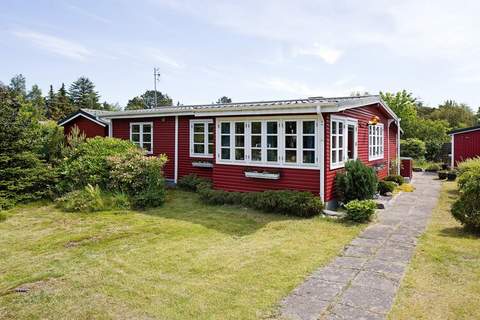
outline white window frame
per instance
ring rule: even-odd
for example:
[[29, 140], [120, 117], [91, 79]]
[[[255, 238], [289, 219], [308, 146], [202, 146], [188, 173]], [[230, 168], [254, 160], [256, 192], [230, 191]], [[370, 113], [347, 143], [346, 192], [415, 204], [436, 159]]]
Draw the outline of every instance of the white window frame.
[[[153, 122], [131, 122], [130, 125], [130, 141], [134, 142], [133, 141], [132, 137], [133, 131], [132, 133], [132, 128], [135, 124], [139, 126], [139, 132], [140, 138], [138, 144], [140, 148], [144, 149], [143, 147], [144, 143], [150, 143], [151, 147], [151, 151], [147, 151], [146, 150], [147, 154], [153, 154], [154, 147], [153, 142]], [[144, 132], [143, 129], [144, 125], [150, 125], [150, 132]], [[144, 134], [146, 134], [149, 133], [150, 135], [150, 141], [144, 141]]]
[[[313, 169], [319, 169], [319, 141], [320, 135], [318, 127], [318, 116], [293, 116], [288, 118], [276, 117], [221, 118], [217, 118], [216, 125], [216, 163], [221, 164], [227, 164], [251, 166], [266, 167], [287, 167]], [[297, 121], [297, 162], [293, 163], [285, 161], [285, 121]], [[303, 121], [313, 121], [315, 126], [315, 134], [305, 134], [306, 136], [311, 135], [315, 137], [315, 145], [314, 149], [304, 149], [307, 151], [314, 151], [314, 163], [303, 163]], [[239, 122], [245, 123], [245, 142], [244, 146], [245, 150], [245, 160], [235, 160], [235, 123]], [[252, 148], [251, 144], [252, 134], [251, 122], [260, 122], [262, 130], [261, 133], [261, 161], [253, 161], [251, 155]], [[221, 139], [222, 138], [221, 129], [222, 123], [230, 123], [230, 159], [221, 159]], [[277, 134], [267, 134], [267, 122], [277, 122]], [[267, 154], [268, 150], [277, 150], [277, 161], [267, 161]], [[277, 136], [277, 148], [267, 146], [268, 136]]]
[[384, 123], [379, 123], [375, 125], [368, 125], [368, 152], [369, 158], [368, 156], [369, 161], [380, 160], [384, 158]]
[[[354, 136], [353, 140], [354, 146], [354, 156], [352, 160], [358, 159], [358, 119], [351, 118], [347, 117], [335, 116], [330, 116], [330, 146], [329, 150], [330, 168], [331, 170], [345, 167], [345, 163], [348, 159], [348, 126], [353, 124], [354, 128]], [[333, 122], [337, 122], [337, 133], [338, 131], [338, 124], [342, 125], [342, 148], [338, 147], [338, 138], [339, 134], [333, 135]], [[333, 162], [332, 159], [333, 152], [337, 153], [336, 162]], [[334, 139], [337, 139], [336, 144], [337, 147], [334, 150], [332, 147]], [[338, 158], [339, 153], [340, 149], [342, 152], [342, 159]]]
[[[213, 124], [213, 119], [195, 119], [190, 121], [190, 131], [189, 129], [190, 137], [190, 157], [209, 158], [213, 158], [213, 153], [209, 153], [209, 145], [214, 145], [215, 138], [214, 136], [212, 141], [209, 141], [209, 134], [208, 130], [209, 124]], [[204, 133], [203, 131], [204, 139], [204, 153], [198, 153], [194, 152], [194, 125], [199, 123], [204, 125]], [[215, 128], [213, 128], [212, 134], [215, 134]]]

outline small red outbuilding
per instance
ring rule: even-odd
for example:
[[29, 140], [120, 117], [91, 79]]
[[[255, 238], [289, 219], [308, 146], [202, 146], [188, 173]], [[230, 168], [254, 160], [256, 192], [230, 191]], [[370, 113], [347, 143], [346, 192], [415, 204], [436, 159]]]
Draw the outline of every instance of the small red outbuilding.
[[67, 117], [58, 121], [59, 125], [64, 127], [64, 131], [65, 135], [69, 135], [74, 126], [78, 127], [81, 133], [84, 133], [87, 138], [91, 138], [97, 136], [101, 136], [103, 137], [108, 136], [109, 124], [109, 120], [98, 118], [106, 112], [101, 110], [85, 109], [79, 109], [78, 111], [71, 114]]
[[449, 133], [451, 137], [451, 163], [452, 167], [458, 166], [458, 163], [470, 158], [480, 156], [480, 126], [476, 126], [474, 127], [464, 128], [450, 131]]

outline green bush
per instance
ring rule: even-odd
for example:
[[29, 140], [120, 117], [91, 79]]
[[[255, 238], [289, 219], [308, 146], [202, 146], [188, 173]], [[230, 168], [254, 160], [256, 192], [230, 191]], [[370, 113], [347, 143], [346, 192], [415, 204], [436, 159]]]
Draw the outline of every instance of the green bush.
[[127, 194], [130, 198], [131, 205], [135, 208], [141, 209], [160, 206], [164, 203], [166, 194], [165, 183], [163, 175], [163, 167], [167, 161], [167, 157], [164, 154], [157, 157], [150, 157], [138, 152], [129, 152], [129, 153], [117, 156], [108, 157], [107, 160], [109, 170], [109, 189], [113, 191], [119, 191]]
[[459, 176], [458, 181], [460, 196], [452, 206], [451, 210], [453, 217], [459, 221], [465, 228], [479, 232], [480, 230], [480, 197], [478, 196], [480, 193], [480, 167], [475, 164], [476, 163], [471, 162], [464, 167], [462, 172]]
[[417, 159], [423, 159], [425, 155], [426, 151], [426, 147], [424, 142], [421, 140], [414, 138], [410, 138], [405, 140], [401, 140], [400, 148], [402, 157], [409, 157]]
[[459, 163], [458, 165], [458, 169], [459, 175], [463, 174], [465, 172], [473, 170], [476, 171], [480, 171], [480, 157], [476, 157], [474, 158], [468, 159]]
[[322, 213], [323, 205], [320, 198], [308, 192], [293, 191], [287, 190], [282, 190], [258, 192], [247, 192], [243, 193], [237, 192], [229, 192], [222, 190], [215, 190], [205, 186], [198, 190], [201, 200], [207, 204], [220, 205], [226, 204], [239, 205], [252, 208], [266, 212], [282, 214], [303, 217], [311, 217]]
[[372, 199], [376, 192], [378, 180], [374, 169], [364, 164], [359, 160], [353, 160], [347, 162], [345, 165], [345, 172], [338, 172], [335, 180], [335, 184], [337, 199], [342, 202], [348, 202], [352, 200], [359, 200]]
[[200, 187], [204, 187], [210, 185], [211, 185], [211, 181], [208, 179], [199, 176], [195, 174], [190, 174], [179, 178], [179, 179], [177, 184], [179, 188], [189, 191], [193, 191], [195, 192]]
[[67, 152], [68, 155], [60, 165], [61, 181], [58, 187], [61, 193], [83, 188], [85, 186], [89, 184], [94, 185], [98, 185], [102, 188], [105, 188], [110, 180], [109, 167], [107, 161], [107, 157], [124, 155], [126, 158], [135, 156], [144, 153], [140, 149], [131, 142], [126, 140], [111, 138], [96, 137], [87, 140], [75, 147], [71, 147]]
[[439, 164], [433, 163], [429, 165], [425, 168], [426, 173], [427, 172], [437, 172], [441, 170], [441, 168]]
[[2, 222], [6, 220], [7, 218], [7, 217], [6, 213], [0, 211], [0, 222]]
[[346, 214], [345, 219], [356, 222], [363, 222], [370, 221], [372, 217], [375, 213], [377, 206], [374, 200], [353, 200], [346, 204], [345, 206], [347, 210]]
[[385, 195], [388, 193], [392, 193], [397, 185], [395, 182], [391, 181], [384, 181], [382, 180], [378, 182], [378, 191], [381, 195]]
[[100, 211], [105, 210], [105, 203], [102, 196], [102, 192], [98, 185], [94, 186], [88, 185], [83, 188], [84, 189], [72, 191], [63, 196], [55, 200], [57, 206], [63, 210], [69, 212], [89, 212]]
[[404, 177], [403, 177], [400, 175], [389, 175], [382, 180], [386, 181], [390, 181], [394, 182], [399, 185], [402, 185], [405, 181]]

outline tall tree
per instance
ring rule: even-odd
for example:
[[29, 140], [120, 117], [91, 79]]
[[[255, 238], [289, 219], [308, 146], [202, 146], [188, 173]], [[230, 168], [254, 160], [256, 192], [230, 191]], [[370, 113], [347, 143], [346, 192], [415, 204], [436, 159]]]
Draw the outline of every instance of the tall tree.
[[42, 92], [38, 85], [34, 84], [29, 92], [27, 93], [26, 97], [27, 101], [31, 103], [33, 109], [40, 117], [44, 117], [46, 113], [45, 104], [45, 99], [42, 94]]
[[[144, 94], [140, 95], [129, 100], [125, 109], [127, 110], [146, 109], [155, 108], [155, 90], [147, 90]], [[173, 101], [168, 95], [161, 92], [157, 91], [157, 106], [173, 106]]]
[[[55, 98], [55, 94], [53, 90], [53, 86], [51, 85], [50, 85], [48, 94], [46, 98], [45, 97], [46, 110], [46, 114], [47, 118], [51, 119], [52, 111], [53, 108], [55, 108], [54, 103]], [[54, 112], [56, 112], [55, 110]]]
[[63, 83], [57, 93], [54, 93], [52, 85], [46, 98], [47, 112], [47, 118], [54, 120], [58, 120], [63, 118], [73, 112], [79, 109], [73, 105], [68, 95]]
[[448, 122], [450, 128], [455, 129], [467, 127], [475, 125], [477, 122], [476, 116], [468, 105], [462, 103], [458, 103], [453, 100], [447, 100], [442, 104], [435, 110], [430, 114], [429, 118], [433, 120], [444, 120]]
[[95, 86], [91, 80], [86, 77], [82, 76], [70, 85], [68, 94], [73, 104], [77, 109], [82, 108], [97, 109], [101, 109], [101, 106], [99, 102], [100, 97], [97, 91], [95, 91]]
[[222, 97], [218, 99], [216, 103], [218, 104], [222, 104], [231, 103], [232, 101], [232, 99], [226, 96], [222, 96]]
[[18, 74], [11, 78], [10, 84], [9, 86], [13, 93], [13, 94], [18, 95], [24, 97], [26, 96], [26, 79], [22, 74]]
[[417, 117], [416, 102], [416, 98], [412, 97], [412, 93], [409, 93], [405, 90], [395, 93], [387, 93], [380, 92], [381, 97], [387, 104], [397, 115], [401, 120], [401, 126], [404, 131], [404, 137], [409, 138], [413, 137], [413, 130]]

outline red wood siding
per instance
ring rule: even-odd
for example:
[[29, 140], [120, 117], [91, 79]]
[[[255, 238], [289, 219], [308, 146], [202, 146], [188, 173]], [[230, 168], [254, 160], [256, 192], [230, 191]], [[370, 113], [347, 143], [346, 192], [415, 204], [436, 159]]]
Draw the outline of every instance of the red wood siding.
[[113, 137], [129, 140], [130, 138], [130, 122], [153, 122], [153, 155], [166, 154], [168, 161], [165, 166], [164, 171], [165, 177], [169, 179], [174, 179], [175, 140], [175, 117], [158, 117], [154, 118], [116, 119], [112, 120], [112, 133]]
[[[178, 176], [179, 178], [186, 175], [193, 173], [206, 178], [212, 179], [213, 168], [201, 168], [192, 166], [192, 162], [197, 161], [210, 161], [215, 162], [215, 159], [209, 158], [190, 157], [190, 121], [193, 117], [181, 116], [183, 117], [179, 117], [178, 130]], [[214, 131], [214, 142], [215, 140], [215, 129]], [[201, 118], [195, 118], [196, 119], [203, 119]]]
[[[241, 192], [286, 189], [308, 191], [319, 195], [320, 175], [320, 170], [304, 169], [278, 168], [271, 168], [271, 170], [280, 172], [280, 180], [266, 180], [262, 179], [246, 178], [244, 174], [245, 169], [253, 167], [240, 166], [238, 165], [221, 165], [217, 164], [214, 168], [213, 173], [214, 188], [223, 189], [229, 191], [239, 191]], [[269, 168], [260, 168], [262, 169], [269, 170]]]
[[389, 149], [390, 161], [392, 161], [396, 160], [397, 156], [397, 142], [398, 128], [396, 124], [392, 123], [391, 125], [390, 123], [389, 134], [389, 139], [390, 137], [389, 145]]
[[454, 151], [454, 157], [455, 165], [458, 165], [458, 163], [470, 158], [480, 156], [480, 129], [474, 131], [459, 133], [454, 134], [454, 143], [453, 147]]
[[82, 116], [78, 116], [67, 123], [63, 125], [65, 135], [71, 134], [71, 131], [75, 125], [78, 126], [79, 130], [84, 133], [87, 138], [91, 138], [97, 136], [108, 136], [108, 126], [104, 127]]
[[[358, 159], [369, 165], [384, 164], [384, 168], [378, 172], [379, 179], [388, 175], [387, 152], [387, 142], [388, 144], [386, 128], [388, 127], [388, 117], [385, 113], [382, 108], [376, 105], [370, 105], [372, 106], [361, 107], [347, 110], [343, 112], [324, 114], [325, 128], [325, 201], [333, 200], [335, 197], [335, 192], [334, 181], [337, 172], [343, 170], [342, 168], [330, 170], [330, 119], [331, 115], [348, 117], [358, 119]], [[368, 158], [368, 123], [375, 115], [380, 118], [380, 122], [384, 124], [384, 159], [369, 161]]]

